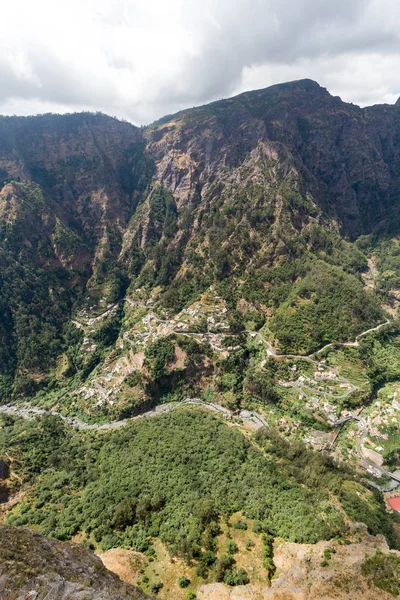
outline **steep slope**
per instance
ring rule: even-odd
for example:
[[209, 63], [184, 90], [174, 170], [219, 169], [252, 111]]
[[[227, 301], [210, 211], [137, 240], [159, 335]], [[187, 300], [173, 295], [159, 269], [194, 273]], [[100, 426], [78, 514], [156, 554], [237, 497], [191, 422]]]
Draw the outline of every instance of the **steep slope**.
[[[242, 94], [237, 97], [180, 113], [166, 121], [156, 124], [150, 137], [164, 155], [176, 147], [186, 148], [191, 157], [193, 145], [197, 148], [193, 163], [198, 166], [191, 180], [203, 182], [219, 166], [235, 167], [262, 141], [278, 142], [288, 149], [302, 178], [303, 192], [310, 191], [320, 206], [339, 218], [343, 231], [352, 235], [370, 232], [371, 228], [387, 216], [393, 202], [398, 202], [400, 113], [398, 103], [394, 106], [384, 105], [362, 109], [354, 105], [345, 103], [311, 80], [302, 80]], [[162, 178], [178, 189], [182, 186], [182, 167], [180, 177], [171, 172], [171, 167], [163, 171]]]
[[55, 598], [59, 600], [122, 600], [144, 600], [151, 597], [124, 583], [105, 568], [99, 559], [83, 547], [48, 539], [29, 529], [18, 529], [0, 525], [0, 595], [3, 600], [14, 600], [22, 598], [29, 600], [43, 600], [47, 598]]
[[[305, 448], [302, 441], [330, 452], [340, 461], [364, 464], [374, 476], [381, 473], [363, 461], [363, 452], [380, 450], [391, 469], [399, 465], [391, 435], [398, 422], [400, 327], [396, 318], [390, 326], [376, 327], [397, 314], [400, 295], [399, 229], [400, 105], [361, 108], [341, 102], [313, 81], [303, 80], [261, 90], [182, 112], [141, 129], [100, 114], [0, 118], [0, 396], [2, 403], [30, 402], [35, 408], [20, 406], [13, 416], [2, 416], [0, 439], [6, 473], [1, 484], [5, 513], [15, 526], [32, 525], [61, 540], [86, 534], [86, 542], [108, 548], [124, 544], [149, 553], [141, 583], [148, 591], [162, 583], [151, 544], [162, 544], [191, 564], [197, 583], [224, 581], [224, 587], [257, 579], [238, 568], [251, 545], [235, 560], [228, 518], [239, 511], [248, 522], [263, 563], [263, 582], [273, 576], [273, 537], [310, 543], [340, 535], [346, 545], [349, 522], [364, 521], [370, 533], [382, 533], [396, 546], [397, 517], [387, 515], [380, 491], [387, 484], [374, 478], [372, 492], [353, 471]], [[95, 558], [83, 551], [44, 540], [32, 532], [1, 529], [3, 556], [0, 584], [9, 588], [10, 600], [37, 590], [37, 600], [50, 592], [66, 598], [143, 597], [105, 573]], [[157, 404], [197, 396], [229, 420], [229, 427], [203, 413], [184, 411], [133, 424], [107, 422], [143, 413]], [[348, 422], [338, 439], [331, 426], [351, 409], [365, 409], [362, 418]], [[27, 423], [14, 417], [45, 414], [48, 408], [72, 418], [61, 420], [52, 415]], [[288, 580], [308, 585], [295, 564]], [[109, 433], [89, 428], [85, 421], [99, 421]], [[382, 561], [379, 556], [371, 568], [379, 580]], [[79, 581], [70, 574], [83, 571], [91, 575]], [[252, 437], [250, 430], [269, 425]]]
[[[362, 109], [342, 102], [313, 81], [303, 80], [260, 90], [167, 117], [143, 130], [99, 114], [89, 114], [0, 119], [0, 166], [3, 186], [0, 192], [0, 313], [0, 392], [3, 398], [33, 396], [41, 390], [54, 390], [53, 404], [62, 396], [68, 409], [72, 399], [65, 391], [76, 391], [80, 410], [100, 408], [109, 412], [118, 395], [123, 395], [117, 414], [130, 414], [134, 407], [154, 402], [183, 376], [190, 382], [201, 369], [204, 390], [215, 375], [219, 342], [190, 352], [198, 357], [190, 364], [184, 339], [147, 349], [159, 339], [193, 327], [207, 336], [224, 332], [226, 348], [241, 346], [240, 367], [229, 367], [228, 372], [242, 371], [241, 379], [223, 386], [234, 402], [239, 402], [250, 357], [242, 340], [227, 335], [263, 326], [265, 335], [280, 351], [307, 354], [334, 340], [344, 341], [386, 319], [378, 297], [363, 285], [361, 275], [367, 268], [367, 246], [350, 242], [360, 234], [396, 232], [399, 180], [399, 105]], [[152, 361], [160, 352], [173, 368], [156, 368]], [[181, 319], [190, 311], [203, 315], [198, 321]], [[214, 312], [205, 313], [204, 302], [214, 305]], [[166, 385], [165, 374], [175, 371]]]
[[[258, 548], [259, 557], [264, 549], [262, 568], [257, 571], [265, 583], [274, 573], [272, 542], [277, 537], [291, 542], [314, 544], [321, 540], [341, 539], [342, 544], [354, 543], [359, 535], [350, 533], [352, 523], [364, 522], [371, 535], [384, 534], [391, 547], [398, 548], [397, 519], [386, 512], [382, 497], [351, 470], [337, 465], [325, 454], [313, 452], [299, 441], [285, 441], [273, 428], [263, 428], [253, 436], [202, 410], [180, 408], [172, 413], [128, 424], [122, 429], [105, 432], [77, 432], [50, 415], [32, 422], [7, 420], [0, 429], [0, 454], [11, 466], [7, 484], [20, 492], [20, 501], [7, 515], [8, 524], [19, 527], [34, 526], [42, 533], [61, 540], [78, 539], [102, 552], [114, 547], [130, 548], [153, 559], [142, 566], [146, 568], [159, 556], [159, 544], [163, 543], [170, 557], [181, 557], [188, 566], [198, 568], [198, 577], [209, 582], [222, 581], [231, 586], [237, 585], [226, 571], [238, 572], [249, 564], [245, 551], [230, 562], [223, 559], [225, 551], [234, 557], [238, 549], [228, 550], [228, 541], [235, 531], [247, 531]], [[162, 597], [169, 597], [163, 568], [153, 573], [164, 586]], [[146, 590], [152, 590], [149, 579], [143, 578]], [[248, 578], [257, 581], [250, 572]]]
[[[278, 542], [275, 547], [274, 558], [277, 571], [270, 588], [257, 585], [246, 586], [238, 593], [237, 589], [231, 590], [222, 583], [203, 585], [198, 592], [199, 600], [236, 600], [239, 595], [240, 600], [322, 600], [343, 600], [347, 598], [354, 600], [392, 600], [396, 593], [398, 585], [396, 572], [400, 563], [398, 553], [388, 553], [387, 544], [382, 536], [367, 536], [361, 525], [354, 527], [354, 543], [347, 545], [335, 542], [322, 542], [313, 546]], [[376, 565], [375, 576], [367, 575], [365, 565], [371, 562]], [[392, 565], [396, 565], [396, 569], [391, 570]]]
[[40, 378], [52, 367], [61, 348], [63, 327], [70, 317], [72, 305], [81, 299], [85, 289], [96, 296], [100, 285], [106, 298], [115, 299], [125, 283], [115, 263], [120, 249], [121, 237], [151, 173], [150, 161], [144, 157], [144, 144], [140, 131], [132, 126], [102, 115], [83, 114], [60, 117], [53, 115], [30, 118], [0, 118], [0, 169], [3, 184], [0, 193], [0, 234], [1, 296], [2, 317], [0, 327], [3, 385], [5, 390], [18, 367], [24, 389], [23, 373], [28, 370]]
[[[382, 497], [352, 470], [336, 464], [324, 453], [313, 452], [298, 440], [285, 441], [277, 431], [269, 427], [262, 428], [254, 435], [230, 421], [198, 409], [180, 408], [170, 413], [128, 424], [119, 430], [87, 433], [74, 431], [60, 420], [50, 416], [30, 422], [8, 419], [0, 428], [0, 454], [11, 466], [5, 482], [19, 492], [19, 504], [8, 507], [7, 524], [19, 527], [34, 527], [43, 534], [60, 540], [77, 539], [103, 555], [107, 563], [125, 576], [132, 572], [130, 580], [146, 591], [158, 590], [162, 600], [187, 600], [193, 592], [200, 598], [220, 599], [242, 593], [244, 597], [279, 598], [279, 593], [300, 589], [304, 598], [342, 598], [346, 589], [359, 599], [369, 584], [362, 575], [349, 583], [366, 559], [380, 549], [388, 556], [388, 546], [399, 548], [397, 517], [387, 514]], [[47, 541], [35, 534], [17, 531], [11, 544], [7, 544], [7, 534], [13, 535], [13, 530], [0, 528], [0, 587], [4, 568], [11, 579], [16, 571], [24, 583], [35, 569], [35, 582], [45, 576], [49, 582], [52, 571], [67, 580], [74, 574], [74, 582], [96, 590], [107, 583], [96, 560], [82, 548]], [[372, 561], [368, 573], [383, 590], [398, 585], [399, 556], [396, 552], [383, 579], [381, 560]], [[9, 563], [17, 557], [23, 558], [25, 552], [25, 565]], [[123, 559], [125, 567], [121, 573], [119, 558]], [[112, 548], [121, 548], [120, 552], [107, 553]]]

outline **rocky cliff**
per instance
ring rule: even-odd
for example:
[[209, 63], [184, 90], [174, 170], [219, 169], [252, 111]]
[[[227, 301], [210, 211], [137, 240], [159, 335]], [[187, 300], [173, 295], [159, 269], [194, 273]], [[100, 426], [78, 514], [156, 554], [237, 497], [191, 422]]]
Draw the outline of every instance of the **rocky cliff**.
[[57, 600], [135, 600], [144, 600], [151, 597], [122, 581], [115, 575], [105, 568], [99, 558], [81, 546], [48, 539], [28, 529], [18, 529], [0, 525], [0, 597], [4, 600], [41, 600], [53, 598]]
[[[25, 118], [4, 116], [0, 120], [0, 393], [4, 397], [30, 396], [77, 375], [83, 382], [118, 342], [112, 360], [126, 344], [127, 308], [113, 313], [115, 320], [93, 340], [79, 324], [78, 314], [96, 316], [128, 295], [135, 303], [155, 306], [161, 319], [171, 318], [214, 289], [226, 304], [229, 331], [239, 332], [247, 321], [266, 323], [275, 345], [285, 351], [307, 353], [333, 340], [347, 340], [385, 317], [376, 296], [363, 288], [361, 273], [368, 268], [364, 247], [353, 242], [359, 235], [374, 234], [367, 242], [398, 231], [400, 106], [376, 106], [363, 109], [343, 102], [313, 81], [303, 80], [252, 92], [179, 113], [141, 129], [101, 114], [49, 115]], [[133, 364], [143, 364], [142, 347], [132, 343]], [[153, 395], [152, 381], [139, 386], [142, 395]], [[79, 350], [83, 341], [90, 352]]]
[[[232, 99], [219, 101], [207, 106], [183, 112], [150, 128], [146, 133], [152, 150], [158, 158], [158, 178], [183, 200], [189, 200], [212, 179], [219, 168], [236, 169], [259, 144], [283, 145], [286, 152], [283, 162], [289, 160], [299, 173], [302, 193], [310, 192], [326, 213], [337, 216], [343, 231], [351, 236], [370, 232], [372, 228], [387, 218], [398, 198], [400, 114], [398, 103], [394, 106], [384, 105], [362, 109], [354, 105], [345, 103], [311, 80], [302, 80], [243, 94]], [[187, 156], [186, 162], [178, 157]]]

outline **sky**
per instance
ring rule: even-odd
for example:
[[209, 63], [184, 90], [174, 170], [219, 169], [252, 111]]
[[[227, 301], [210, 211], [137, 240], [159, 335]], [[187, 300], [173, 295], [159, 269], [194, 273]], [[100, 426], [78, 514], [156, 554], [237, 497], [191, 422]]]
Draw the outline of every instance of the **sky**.
[[363, 106], [383, 102], [394, 103], [400, 95], [400, 0], [11, 0], [0, 0], [2, 31], [0, 39], [0, 114], [28, 115], [49, 112], [100, 111], [139, 124], [147, 124], [163, 115], [249, 90], [263, 88], [273, 84], [303, 78], [314, 79], [344, 100]]

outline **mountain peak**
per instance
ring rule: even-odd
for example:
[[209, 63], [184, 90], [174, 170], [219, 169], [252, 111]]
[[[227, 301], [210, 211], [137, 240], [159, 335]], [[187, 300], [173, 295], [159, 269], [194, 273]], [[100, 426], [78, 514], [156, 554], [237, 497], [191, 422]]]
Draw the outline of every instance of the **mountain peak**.
[[303, 78], [305, 79], [294, 80], [273, 85], [268, 87], [272, 88], [279, 87], [283, 89], [288, 89], [292, 88], [295, 89], [302, 88], [307, 91], [311, 91], [322, 90], [326, 91], [326, 88], [323, 88], [317, 81], [307, 78]]
[[332, 97], [328, 90], [315, 81], [310, 79], [300, 79], [271, 85], [267, 87], [245, 92], [231, 98], [213, 103], [210, 105], [214, 105], [227, 102], [232, 103], [236, 101], [248, 101], [254, 100], [259, 101], [265, 99], [278, 98], [286, 98], [294, 96], [300, 96], [307, 97], [308, 95], [315, 96], [321, 96]]

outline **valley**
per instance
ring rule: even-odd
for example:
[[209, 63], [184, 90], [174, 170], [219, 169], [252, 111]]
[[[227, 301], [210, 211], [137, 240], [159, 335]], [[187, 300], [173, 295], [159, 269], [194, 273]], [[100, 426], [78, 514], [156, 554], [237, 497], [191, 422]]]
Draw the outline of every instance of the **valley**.
[[[400, 592], [396, 580], [400, 562], [400, 516], [390, 503], [400, 483], [400, 243], [399, 238], [400, 104], [361, 108], [344, 102], [311, 80], [299, 80], [186, 110], [141, 128], [98, 113], [0, 118], [0, 498], [0, 532], [53, 551], [55, 540], [62, 541], [66, 560], [87, 565], [100, 576], [80, 583], [94, 599], [116, 587], [119, 596], [187, 600], [253, 599], [297, 600], [392, 597]], [[50, 595], [52, 576], [64, 590], [80, 593], [64, 564], [51, 574], [31, 557], [37, 590], [43, 580]], [[93, 553], [135, 589], [106, 578]]]
[[[390, 324], [390, 320], [385, 322], [358, 335], [355, 341], [338, 343], [332, 342], [309, 356], [283, 355], [276, 354], [271, 345], [259, 332], [243, 332], [253, 337], [257, 335], [267, 348], [267, 355], [277, 359], [289, 359], [304, 360], [313, 365], [316, 370], [314, 374], [315, 380], [303, 375], [293, 381], [279, 381], [279, 385], [285, 388], [292, 387], [309, 406], [318, 410], [332, 426], [338, 427], [352, 420], [358, 421], [361, 428], [356, 448], [361, 466], [377, 477], [385, 476], [392, 480], [394, 484], [400, 483], [400, 476], [383, 469], [375, 462], [371, 462], [363, 453], [363, 440], [368, 434], [367, 421], [359, 416], [359, 409], [354, 415], [345, 410], [338, 418], [333, 403], [344, 399], [357, 390], [357, 387], [331, 367], [326, 366], [325, 361], [319, 362], [312, 358], [329, 348], [340, 347], [357, 347], [359, 339]], [[205, 402], [199, 398], [186, 398], [177, 403], [160, 404], [153, 410], [142, 413], [131, 420], [154, 417], [182, 406], [199, 406], [218, 413], [229, 420], [237, 419], [252, 429], [269, 426], [263, 414], [243, 409], [234, 412], [219, 404]], [[76, 417], [63, 416], [54, 410], [35, 408], [28, 405], [22, 406], [15, 405], [0, 405], [0, 413], [29, 419], [48, 414], [59, 417], [67, 424], [79, 430], [100, 431], [122, 427], [128, 423], [130, 418], [97, 425], [82, 421]], [[203, 342], [211, 336], [220, 343], [227, 334], [199, 333], [182, 330], [183, 322], [178, 320], [179, 333], [193, 338], [199, 342]], [[134, 362], [130, 370], [129, 360], [124, 355], [125, 363], [128, 367], [121, 380], [114, 376], [104, 377], [105, 384], [115, 381], [117, 386], [122, 383], [124, 376], [142, 367]], [[152, 323], [161, 323], [153, 312], [142, 321], [149, 324], [151, 330], [143, 341], [148, 341], [151, 334], [157, 338], [159, 331]], [[92, 325], [106, 317], [112, 318], [118, 305], [115, 304], [99, 315], [87, 320], [87, 325]], [[177, 333], [169, 322], [164, 319], [161, 332], [171, 334]], [[106, 400], [108, 395], [96, 380], [93, 385], [102, 395], [102, 399]], [[115, 363], [114, 374], [124, 370], [122, 358]], [[213, 345], [213, 350], [229, 352], [233, 349], [217, 347]], [[123, 339], [135, 347], [135, 344], [125, 333]], [[125, 297], [121, 302], [127, 302], [131, 307], [136, 305]], [[75, 321], [77, 327], [84, 328], [83, 324]], [[326, 389], [322, 388], [323, 383], [328, 384]], [[86, 392], [85, 398], [90, 397], [90, 393]], [[101, 400], [96, 404], [101, 406]], [[261, 364], [265, 364], [265, 359]]]

